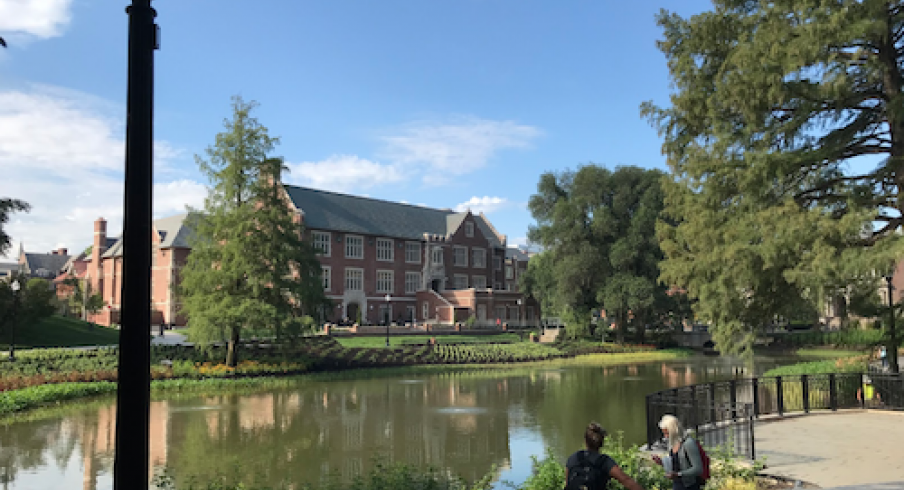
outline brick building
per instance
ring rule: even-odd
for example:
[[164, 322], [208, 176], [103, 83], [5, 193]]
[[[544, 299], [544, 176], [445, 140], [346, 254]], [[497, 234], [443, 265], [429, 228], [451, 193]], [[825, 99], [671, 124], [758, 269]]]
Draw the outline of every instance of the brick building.
[[387, 321], [442, 323], [462, 322], [474, 315], [478, 324], [488, 325], [498, 323], [539, 325], [540, 312], [537, 303], [518, 292], [518, 279], [526, 268], [528, 255], [507, 246], [507, 237], [495, 230], [485, 215], [431, 208], [285, 185], [289, 201], [305, 227], [307, 236], [321, 251], [324, 287], [328, 297], [334, 301], [335, 309], [325, 316], [332, 321], [361, 319], [365, 323], [383, 323]]
[[[484, 215], [403, 204], [288, 185], [283, 185], [290, 207], [305, 228], [306, 238], [322, 251], [320, 256], [325, 292], [335, 305], [332, 311], [324, 312], [327, 321], [336, 322], [345, 319], [374, 324], [392, 321], [442, 323], [463, 322], [473, 315], [478, 324], [538, 325], [540, 316], [538, 305], [518, 292], [518, 278], [526, 268], [528, 255], [507, 247], [507, 237], [498, 233]], [[155, 220], [153, 228], [152, 293], [153, 323], [186, 324], [186, 319], [179, 314], [179, 302], [174, 291], [179, 271], [188, 258], [190, 232], [184, 224], [186, 214]], [[118, 323], [121, 299], [122, 243], [106, 237], [106, 221], [101, 217], [95, 222], [94, 239], [85, 275], [94, 291], [102, 291], [106, 307], [91, 320], [101, 324]]]

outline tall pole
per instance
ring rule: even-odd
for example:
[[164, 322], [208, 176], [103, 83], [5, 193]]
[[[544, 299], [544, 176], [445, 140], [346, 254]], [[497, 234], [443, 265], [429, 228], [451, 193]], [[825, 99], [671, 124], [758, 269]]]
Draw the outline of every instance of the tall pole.
[[153, 53], [156, 43], [155, 11], [151, 7], [151, 0], [133, 0], [131, 6], [126, 9], [129, 19], [127, 109], [124, 201], [122, 306], [119, 351], [118, 380], [113, 486], [114, 490], [147, 489], [149, 482], [150, 324], [151, 236], [152, 203], [153, 81]]
[[389, 309], [391, 297], [388, 293], [384, 298], [386, 302], [386, 319], [385, 317], [386, 325], [386, 348], [390, 347], [390, 320], [391, 314]]
[[891, 372], [896, 374], [899, 373], [898, 352], [898, 348], [899, 342], [896, 335], [895, 326], [895, 310], [893, 294], [892, 274], [885, 277], [887, 282], [888, 290], [889, 316], [889, 329], [888, 340], [886, 346], [886, 354], [889, 358], [889, 364]]

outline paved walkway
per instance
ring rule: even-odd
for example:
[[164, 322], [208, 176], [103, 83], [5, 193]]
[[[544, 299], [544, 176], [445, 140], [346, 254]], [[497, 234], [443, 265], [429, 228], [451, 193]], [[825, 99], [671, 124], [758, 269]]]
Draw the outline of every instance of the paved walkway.
[[757, 458], [764, 458], [767, 467], [763, 472], [812, 483], [824, 488], [852, 490], [904, 490], [904, 413], [898, 412], [849, 410], [832, 413], [803, 415], [758, 422], [755, 429]]

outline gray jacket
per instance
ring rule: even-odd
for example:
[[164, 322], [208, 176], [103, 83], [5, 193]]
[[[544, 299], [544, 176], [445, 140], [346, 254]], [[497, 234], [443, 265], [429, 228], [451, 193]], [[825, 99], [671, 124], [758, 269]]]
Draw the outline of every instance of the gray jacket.
[[686, 437], [683, 442], [676, 455], [680, 476], [684, 485], [689, 486], [695, 484], [698, 476], [702, 476], [703, 468], [703, 463], [701, 455], [695, 439], [691, 437]]

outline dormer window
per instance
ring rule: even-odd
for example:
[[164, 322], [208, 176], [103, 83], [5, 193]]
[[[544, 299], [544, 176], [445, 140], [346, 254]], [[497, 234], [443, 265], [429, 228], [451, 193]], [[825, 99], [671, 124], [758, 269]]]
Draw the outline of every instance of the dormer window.
[[466, 222], [465, 225], [465, 233], [466, 237], [473, 237], [474, 235], [474, 223], [472, 222]]

